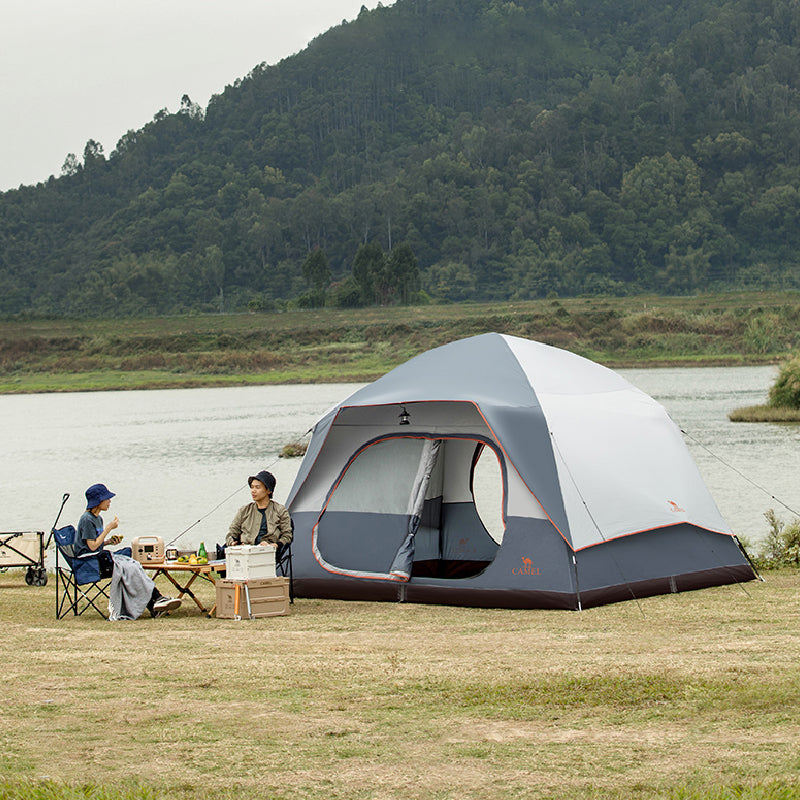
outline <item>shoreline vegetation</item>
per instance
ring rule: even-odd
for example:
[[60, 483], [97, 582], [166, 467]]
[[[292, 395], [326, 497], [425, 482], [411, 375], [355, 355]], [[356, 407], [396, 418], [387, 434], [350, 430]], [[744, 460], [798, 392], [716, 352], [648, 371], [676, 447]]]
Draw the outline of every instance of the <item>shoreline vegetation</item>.
[[737, 409], [728, 414], [730, 421], [735, 422], [763, 422], [786, 423], [796, 423], [800, 422], [800, 409], [796, 409], [779, 407], [773, 407], [766, 405], [759, 405], [757, 406], [750, 406]]
[[457, 339], [492, 331], [521, 336], [566, 349], [612, 368], [780, 364], [800, 348], [800, 292], [744, 292], [677, 297], [571, 298], [344, 310], [340, 309], [124, 319], [0, 319], [0, 393], [35, 393], [307, 383], [371, 382], [414, 355]]
[[768, 402], [764, 405], [746, 407], [735, 410], [729, 414], [729, 419], [734, 422], [780, 422], [789, 423], [800, 422], [800, 355], [782, 363], [777, 378], [769, 390]]

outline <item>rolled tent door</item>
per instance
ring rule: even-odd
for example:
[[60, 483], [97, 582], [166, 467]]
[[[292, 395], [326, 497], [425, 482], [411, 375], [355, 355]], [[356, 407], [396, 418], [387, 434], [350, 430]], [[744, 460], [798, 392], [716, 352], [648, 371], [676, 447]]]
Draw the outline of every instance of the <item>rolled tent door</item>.
[[421, 453], [418, 467], [411, 490], [408, 507], [408, 531], [405, 539], [398, 550], [390, 569], [390, 574], [407, 582], [411, 576], [415, 549], [414, 544], [416, 534], [419, 528], [426, 497], [433, 470], [437, 462], [442, 440], [426, 439]]

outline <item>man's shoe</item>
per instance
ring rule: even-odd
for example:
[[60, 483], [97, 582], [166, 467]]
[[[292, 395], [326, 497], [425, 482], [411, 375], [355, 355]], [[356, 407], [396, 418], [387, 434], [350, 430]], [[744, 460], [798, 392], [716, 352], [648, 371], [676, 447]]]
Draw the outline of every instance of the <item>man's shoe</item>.
[[159, 617], [180, 607], [182, 603], [181, 599], [166, 597], [161, 597], [153, 603], [153, 617]]

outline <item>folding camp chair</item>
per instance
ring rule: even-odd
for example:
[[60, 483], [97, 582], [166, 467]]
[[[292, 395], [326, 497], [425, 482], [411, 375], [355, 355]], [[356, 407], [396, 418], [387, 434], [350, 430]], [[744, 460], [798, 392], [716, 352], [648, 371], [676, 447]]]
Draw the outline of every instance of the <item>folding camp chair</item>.
[[57, 619], [61, 619], [71, 612], [78, 617], [91, 607], [104, 618], [108, 619], [107, 614], [96, 604], [104, 599], [108, 601], [111, 578], [101, 578], [100, 562], [97, 553], [82, 557], [75, 557], [73, 548], [76, 531], [74, 526], [70, 525], [52, 532], [56, 542], [56, 607]]
[[[289, 581], [289, 593], [290, 603], [294, 604], [293, 580], [291, 541], [289, 544], [279, 544], [276, 554], [276, 573], [284, 577], [288, 577]], [[292, 530], [294, 528], [292, 523]]]

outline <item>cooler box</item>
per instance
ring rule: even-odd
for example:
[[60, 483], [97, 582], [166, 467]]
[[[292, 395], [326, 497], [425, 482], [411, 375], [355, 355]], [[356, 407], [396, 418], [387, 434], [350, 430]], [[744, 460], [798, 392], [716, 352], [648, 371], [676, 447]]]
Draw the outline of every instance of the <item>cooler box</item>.
[[287, 615], [289, 611], [289, 579], [281, 578], [242, 580], [221, 579], [216, 581], [216, 617], [224, 619], [243, 619]]
[[244, 580], [276, 578], [275, 557], [276, 550], [273, 546], [249, 545], [242, 545], [238, 546], [228, 546], [225, 551], [226, 559], [226, 578], [230, 580]]

